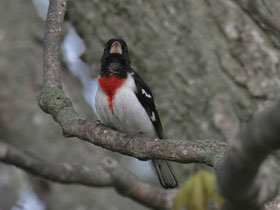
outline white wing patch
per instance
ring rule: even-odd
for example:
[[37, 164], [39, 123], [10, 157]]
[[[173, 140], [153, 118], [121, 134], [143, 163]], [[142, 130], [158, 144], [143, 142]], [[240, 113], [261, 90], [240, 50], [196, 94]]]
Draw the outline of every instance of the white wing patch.
[[156, 120], [155, 113], [153, 111], [150, 117], [153, 122], [157, 121]]
[[151, 98], [153, 97], [149, 94], [143, 89], [142, 90], [142, 95], [143, 93], [146, 97]]

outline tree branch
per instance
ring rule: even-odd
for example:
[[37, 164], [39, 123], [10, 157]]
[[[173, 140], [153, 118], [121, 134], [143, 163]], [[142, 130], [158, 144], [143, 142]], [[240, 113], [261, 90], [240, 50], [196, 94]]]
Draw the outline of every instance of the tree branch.
[[162, 159], [174, 161], [182, 163], [202, 163], [216, 167], [224, 154], [228, 150], [225, 143], [206, 140], [196, 141], [180, 141], [162, 140], [135, 136], [131, 136], [109, 128], [99, 123], [92, 123], [87, 120], [81, 118], [75, 111], [69, 98], [65, 96], [63, 90], [56, 88], [45, 88], [42, 92], [38, 99], [40, 107], [46, 112], [52, 115], [57, 122], [59, 123], [63, 130], [64, 135], [68, 137], [77, 137], [84, 140], [107, 149], [118, 152], [122, 154], [132, 156], [143, 160], [152, 159]]
[[184, 163], [204, 163], [210, 166], [216, 166], [226, 150], [226, 144], [221, 142], [207, 141], [162, 141], [149, 138], [133, 137], [127, 135], [106, 127], [98, 123], [94, 124], [80, 117], [73, 107], [70, 99], [65, 94], [60, 85], [61, 83], [60, 72], [61, 70], [59, 58], [59, 52], [61, 28], [64, 12], [65, 14], [65, 4], [66, 0], [51, 0], [48, 12], [44, 45], [45, 45], [44, 56], [45, 60], [44, 65], [44, 88], [38, 98], [39, 104], [42, 110], [52, 115], [56, 122], [58, 122], [63, 130], [64, 135], [68, 137], [77, 137], [104, 148], [141, 159], [164, 159]]
[[61, 87], [61, 64], [59, 59], [60, 51], [61, 35], [62, 29], [62, 25], [66, 8], [66, 4], [67, 0], [51, 0], [49, 6], [45, 30], [44, 45], [44, 87]]
[[154, 209], [167, 210], [171, 210], [172, 202], [171, 198], [166, 191], [154, 188], [140, 181], [131, 173], [122, 168], [116, 161], [110, 158], [104, 158], [101, 165], [97, 165], [91, 168], [84, 166], [70, 164], [66, 163], [62, 164], [56, 164], [43, 160], [36, 156], [18, 149], [0, 141], [0, 161], [9, 164], [13, 165], [22, 169], [29, 173], [45, 178], [52, 181], [67, 184], [79, 184], [96, 187], [113, 187], [122, 195], [130, 198], [138, 202]]
[[270, 177], [266, 177], [261, 179], [256, 179], [258, 170], [261, 164], [269, 154], [280, 148], [280, 143], [279, 139], [280, 133], [280, 102], [279, 102], [259, 115], [249, 124], [235, 137], [234, 142], [230, 150], [227, 154], [225, 160], [218, 168], [217, 175], [218, 184], [223, 196], [227, 199], [232, 209], [247, 210], [247, 209], [258, 210], [262, 209], [264, 204], [265, 203], [275, 197], [278, 191], [279, 186], [276, 180], [274, 180]]

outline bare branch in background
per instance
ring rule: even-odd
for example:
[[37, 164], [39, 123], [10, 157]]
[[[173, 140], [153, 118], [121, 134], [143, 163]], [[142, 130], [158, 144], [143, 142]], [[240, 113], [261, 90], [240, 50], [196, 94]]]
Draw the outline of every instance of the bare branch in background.
[[91, 168], [84, 166], [68, 164], [69, 163], [59, 164], [55, 164], [41, 159], [29, 153], [20, 150], [5, 143], [0, 141], [0, 161], [9, 164], [16, 166], [28, 172], [28, 173], [42, 177], [52, 181], [67, 184], [81, 184], [86, 186], [99, 187], [113, 187], [121, 194], [149, 207], [156, 209], [167, 210], [171, 209], [172, 203], [171, 197], [168, 195], [167, 191], [162, 190], [151, 187], [137, 179], [134, 175], [122, 168], [115, 160], [108, 158], [104, 158], [101, 165], [97, 165]]
[[246, 210], [250, 209], [253, 210], [259, 210], [263, 209], [264, 204], [275, 197], [278, 191], [279, 186], [276, 180], [270, 177], [266, 177], [261, 179], [256, 179], [258, 170], [261, 164], [269, 154], [280, 148], [280, 143], [279, 139], [280, 133], [280, 102], [259, 115], [238, 134], [235, 138], [232, 146], [229, 152], [227, 153], [225, 161], [218, 167], [217, 176], [218, 184], [223, 196], [228, 200], [231, 209]]

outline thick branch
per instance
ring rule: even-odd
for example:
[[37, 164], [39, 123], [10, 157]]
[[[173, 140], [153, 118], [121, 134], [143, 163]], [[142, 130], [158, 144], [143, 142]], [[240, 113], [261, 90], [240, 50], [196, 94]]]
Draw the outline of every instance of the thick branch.
[[52, 115], [62, 128], [65, 136], [74, 136], [110, 150], [141, 159], [162, 159], [174, 161], [182, 163], [202, 163], [216, 167], [227, 149], [226, 144], [225, 143], [206, 140], [200, 141], [180, 141], [162, 140], [128, 135], [106, 127], [99, 123], [94, 124], [80, 117], [74, 110], [69, 98], [67, 98], [62, 90], [58, 88], [45, 88], [42, 92], [38, 99], [40, 107], [46, 112]]
[[67, 184], [80, 184], [88, 186], [101, 187], [113, 187], [121, 194], [149, 207], [156, 209], [161, 209], [166, 210], [171, 209], [172, 202], [170, 197], [167, 192], [152, 187], [138, 180], [134, 175], [122, 168], [116, 161], [109, 158], [105, 158], [102, 163], [102, 165], [97, 165], [93, 168], [65, 163], [66, 164], [54, 164], [28, 153], [13, 147], [3, 142], [0, 142], [0, 161], [9, 164], [14, 165], [30, 173], [52, 181]]
[[280, 149], [280, 143], [279, 139], [280, 133], [280, 102], [256, 117], [250, 124], [235, 137], [232, 147], [227, 155], [225, 160], [218, 169], [218, 183], [223, 196], [229, 200], [231, 208], [241, 210], [250, 209], [255, 210], [263, 208], [264, 203], [272, 199], [278, 191], [278, 185], [276, 181], [268, 177], [261, 179], [256, 179], [257, 172], [261, 164], [268, 155], [275, 150]]

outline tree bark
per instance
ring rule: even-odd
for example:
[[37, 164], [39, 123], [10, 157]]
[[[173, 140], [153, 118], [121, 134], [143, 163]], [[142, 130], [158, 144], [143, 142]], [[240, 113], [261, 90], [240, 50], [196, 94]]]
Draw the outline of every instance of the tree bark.
[[[230, 139], [235, 132], [251, 119], [254, 113], [276, 99], [279, 86], [279, 38], [276, 25], [264, 17], [270, 17], [274, 20], [279, 20], [280, 1], [268, 0], [257, 3], [266, 16], [259, 15], [249, 1], [200, 0], [194, 1], [124, 1], [120, 2], [110, 1], [70, 1], [68, 16], [87, 44], [86, 60], [93, 66], [93, 75], [97, 75], [104, 44], [110, 37], [123, 37], [128, 43], [132, 59], [133, 66], [152, 88], [160, 114], [166, 136], [170, 138], [189, 139]], [[23, 4], [4, 1], [1, 7], [2, 20], [9, 16], [8, 21], [1, 21], [2, 35], [0, 53], [6, 56], [1, 56], [1, 89], [1, 134], [14, 143], [27, 148], [45, 157], [90, 165], [94, 159], [97, 163], [108, 152], [81, 142], [63, 141], [58, 126], [40, 112], [34, 100], [41, 86], [41, 53], [41, 46], [36, 41], [41, 40], [38, 31], [43, 31], [42, 23], [37, 23], [34, 12], [30, 3]], [[112, 206], [123, 207], [113, 191], [109, 193], [112, 199], [110, 204], [103, 204], [98, 201], [108, 197], [108, 192], [77, 187], [64, 188], [53, 184], [52, 193], [63, 195], [59, 199], [52, 195], [48, 202], [57, 204], [50, 209], [68, 209], [79, 207], [80, 202], [89, 209], [93, 204], [101, 208], [108, 208]], [[68, 79], [63, 86], [74, 101], [74, 105], [81, 112], [88, 116], [92, 114], [79, 95], [79, 84], [67, 74], [63, 78]], [[21, 11], [14, 19], [6, 13], [11, 9]], [[139, 205], [125, 203], [125, 207], [143, 209]]]

